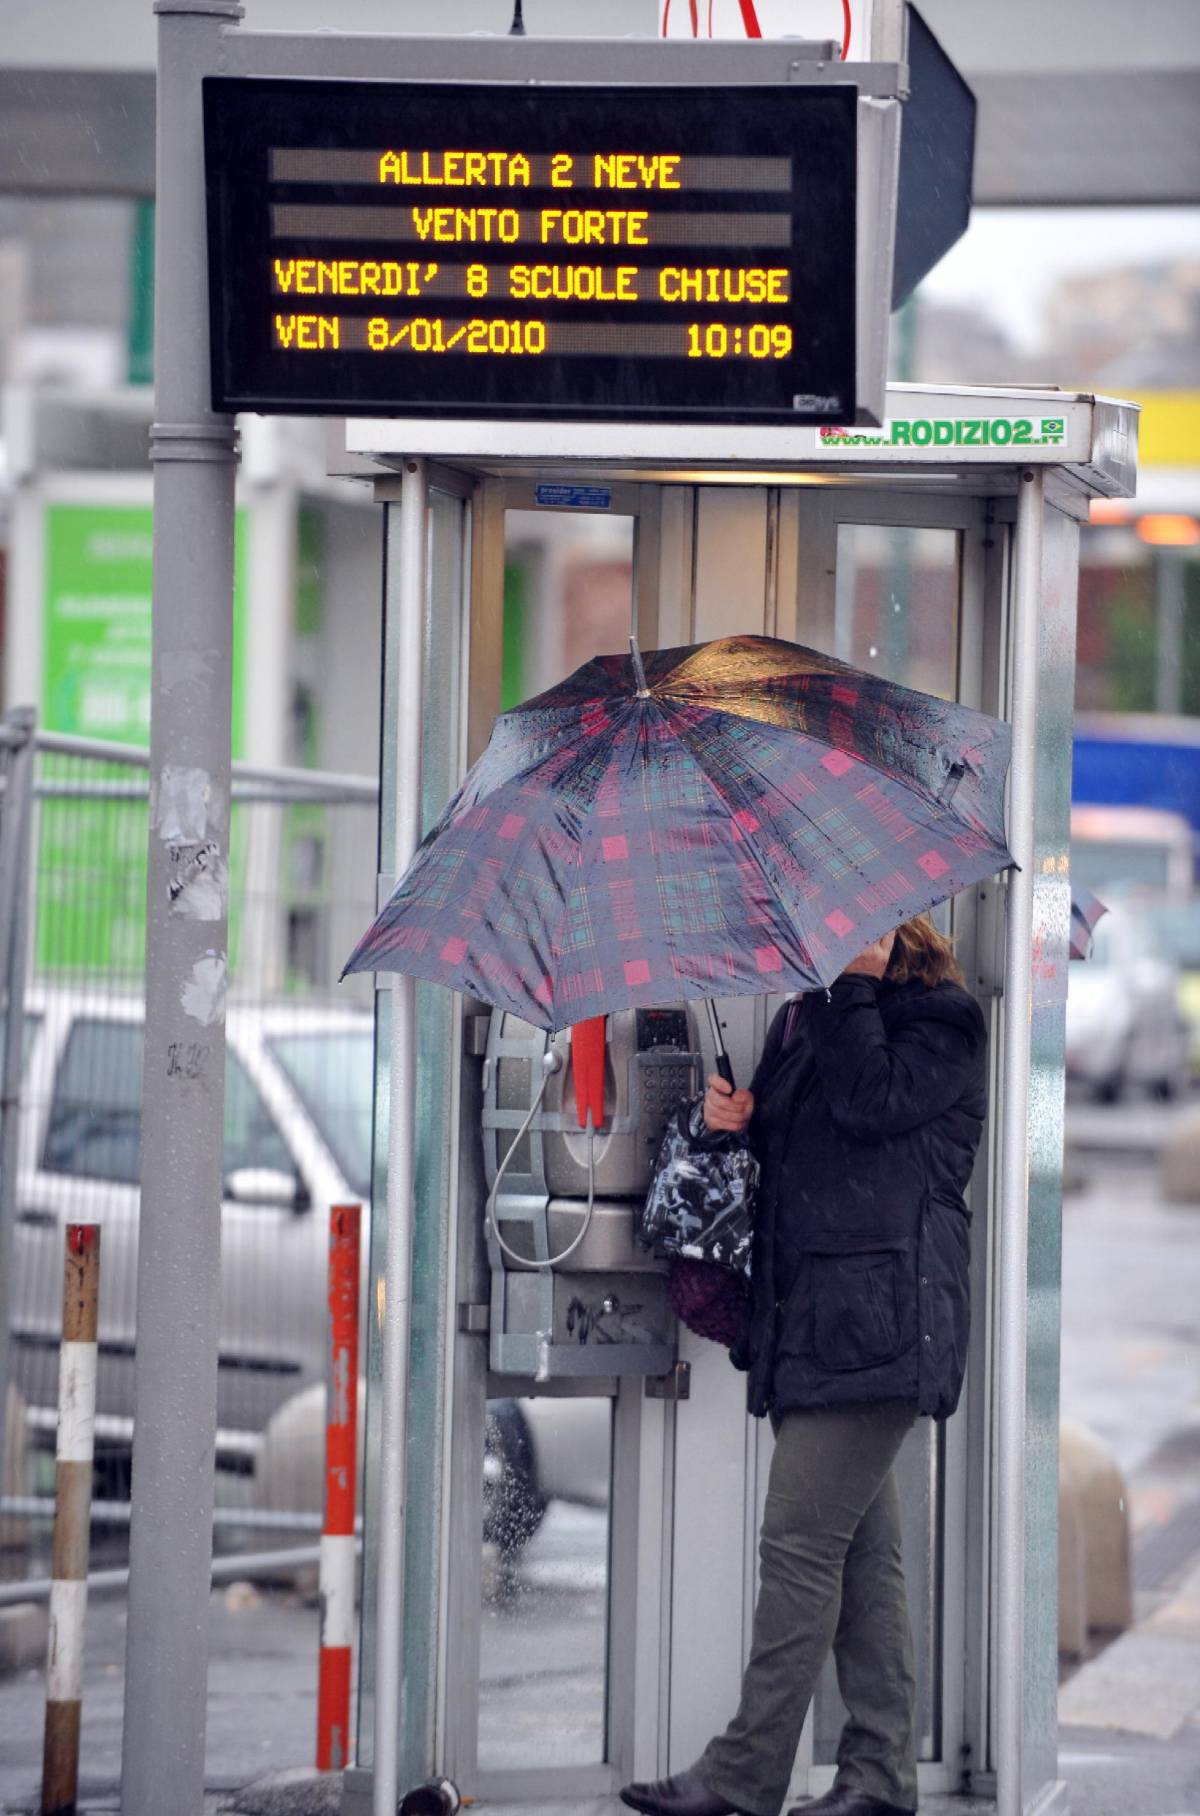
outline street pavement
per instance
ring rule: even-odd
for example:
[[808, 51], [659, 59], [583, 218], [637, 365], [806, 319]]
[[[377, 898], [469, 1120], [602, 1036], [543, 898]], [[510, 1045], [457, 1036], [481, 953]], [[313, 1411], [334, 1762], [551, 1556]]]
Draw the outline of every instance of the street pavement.
[[[1157, 1192], [1157, 1146], [1181, 1110], [1137, 1104], [1071, 1112], [1073, 1190], [1065, 1200], [1063, 1253], [1063, 1412], [1094, 1430], [1126, 1471], [1133, 1523], [1137, 1620], [1134, 1628], [1070, 1675], [1062, 1684], [1060, 1772], [1071, 1788], [1073, 1816], [1200, 1816], [1200, 1207], [1166, 1205]], [[559, 1762], [597, 1758], [603, 1674], [604, 1515], [555, 1503], [510, 1583], [493, 1582], [482, 1631], [481, 1752], [495, 1768], [524, 1759], [521, 1713], [538, 1687], [550, 1684], [562, 1722]], [[274, 1776], [313, 1764], [318, 1623], [316, 1608], [293, 1593], [233, 1585], [211, 1597], [208, 1738], [209, 1809], [263, 1816], [314, 1814], [335, 1809], [331, 1786]], [[82, 1812], [117, 1809], [125, 1616], [121, 1599], [96, 1599], [89, 1610], [84, 1700]], [[44, 1690], [39, 1670], [0, 1680], [0, 1808], [13, 1816], [37, 1810]], [[570, 1809], [570, 1816], [612, 1816], [621, 1806], [607, 1800]], [[954, 1800], [934, 1800], [922, 1816], [952, 1816]], [[521, 1816], [567, 1816], [563, 1806], [548, 1806]]]
[[1072, 1106], [1067, 1121], [1075, 1186], [1064, 1205], [1062, 1413], [1090, 1428], [1106, 1445], [1126, 1475], [1133, 1540], [1135, 1626], [1070, 1675], [1060, 1688], [1060, 1772], [1071, 1788], [1075, 1816], [1200, 1816], [1200, 1206], [1167, 1205], [1158, 1192], [1158, 1150], [1183, 1108], [1136, 1103], [1109, 1108]]

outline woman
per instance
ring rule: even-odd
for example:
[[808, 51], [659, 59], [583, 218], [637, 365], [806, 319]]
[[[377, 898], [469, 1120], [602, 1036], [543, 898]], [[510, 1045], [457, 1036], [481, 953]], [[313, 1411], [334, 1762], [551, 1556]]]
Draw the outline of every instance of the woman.
[[711, 1131], [747, 1129], [762, 1169], [755, 1233], [751, 1312], [732, 1359], [749, 1373], [749, 1410], [772, 1418], [776, 1438], [760, 1544], [761, 1574], [752, 1644], [738, 1714], [689, 1772], [621, 1792], [624, 1803], [654, 1816], [778, 1816], [809, 1701], [831, 1646], [848, 1719], [839, 1743], [836, 1787], [794, 1816], [907, 1816], [917, 1808], [913, 1659], [901, 1558], [899, 1505], [893, 1465], [903, 1439], [919, 1414], [945, 1420], [955, 1409], [962, 1384], [968, 1338], [969, 1215], [964, 1200], [986, 1113], [985, 1026], [946, 940], [923, 915], [866, 948], [828, 989], [794, 999], [774, 1020], [749, 1091], [709, 1078], [702, 1115]]

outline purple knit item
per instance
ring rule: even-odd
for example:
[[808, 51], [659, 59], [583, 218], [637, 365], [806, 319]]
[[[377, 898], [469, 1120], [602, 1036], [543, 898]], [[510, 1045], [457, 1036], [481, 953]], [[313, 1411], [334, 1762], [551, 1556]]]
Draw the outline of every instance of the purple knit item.
[[671, 1264], [668, 1280], [668, 1296], [673, 1310], [689, 1331], [730, 1348], [739, 1333], [748, 1295], [748, 1287], [743, 1277], [716, 1263], [676, 1257]]

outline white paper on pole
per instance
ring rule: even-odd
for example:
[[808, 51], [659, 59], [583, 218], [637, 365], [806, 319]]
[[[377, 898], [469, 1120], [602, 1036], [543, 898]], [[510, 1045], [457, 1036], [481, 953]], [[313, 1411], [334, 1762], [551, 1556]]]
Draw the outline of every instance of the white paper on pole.
[[97, 1363], [98, 1350], [96, 1342], [63, 1342], [60, 1349], [59, 1410], [56, 1456], [62, 1462], [89, 1462], [93, 1460]]
[[323, 1534], [320, 1539], [319, 1584], [321, 1603], [321, 1622], [320, 1643], [322, 1647], [335, 1648], [353, 1645], [354, 1635], [354, 1599], [356, 1560], [356, 1542], [353, 1535], [335, 1535]]
[[49, 1607], [49, 1635], [47, 1661], [47, 1697], [49, 1701], [71, 1702], [81, 1700], [83, 1680], [83, 1648], [87, 1594], [87, 1580], [55, 1580], [51, 1584]]
[[[803, 37], [808, 39], [845, 41], [846, 10], [840, 0], [753, 0], [753, 11], [763, 38]], [[745, 38], [747, 33], [741, 0], [695, 0], [697, 31], [693, 33], [691, 0], [659, 0], [660, 34], [671, 37]], [[850, 0], [849, 60], [869, 60], [872, 0]]]

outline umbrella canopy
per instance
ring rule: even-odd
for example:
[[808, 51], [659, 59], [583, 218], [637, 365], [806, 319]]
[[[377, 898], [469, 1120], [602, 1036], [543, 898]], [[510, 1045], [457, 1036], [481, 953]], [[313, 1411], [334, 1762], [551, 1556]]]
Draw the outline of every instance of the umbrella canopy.
[[1094, 930], [1099, 921], [1108, 911], [1107, 906], [1089, 891], [1081, 887], [1072, 888], [1069, 948], [1069, 958], [1073, 960], [1085, 960], [1090, 956]]
[[684, 649], [595, 658], [558, 685], [497, 719], [491, 741], [346, 965], [346, 971], [395, 969], [466, 991], [551, 1031], [612, 1010], [704, 997], [803, 990], [829, 983], [864, 946], [898, 924], [1013, 862], [1003, 836], [1003, 791], [1010, 746], [1008, 726], [985, 715], [850, 668], [818, 652], [769, 638], [737, 637]]

